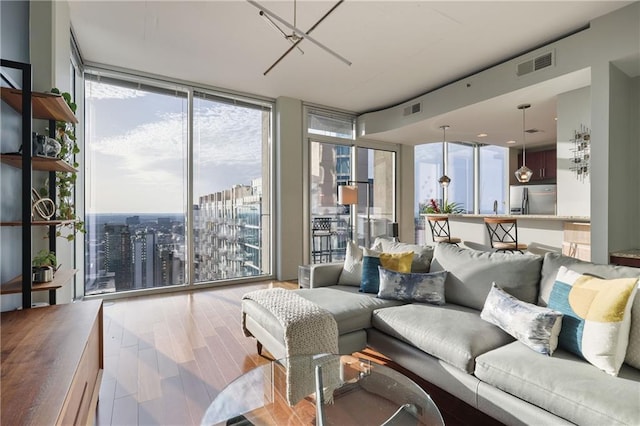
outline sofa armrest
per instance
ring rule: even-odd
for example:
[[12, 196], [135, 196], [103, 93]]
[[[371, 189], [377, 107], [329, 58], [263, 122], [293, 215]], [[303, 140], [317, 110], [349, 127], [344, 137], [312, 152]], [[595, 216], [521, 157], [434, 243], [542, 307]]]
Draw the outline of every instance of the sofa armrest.
[[337, 285], [343, 266], [343, 262], [338, 262], [334, 263], [326, 263], [311, 265], [310, 270], [310, 288], [326, 287], [333, 285]]

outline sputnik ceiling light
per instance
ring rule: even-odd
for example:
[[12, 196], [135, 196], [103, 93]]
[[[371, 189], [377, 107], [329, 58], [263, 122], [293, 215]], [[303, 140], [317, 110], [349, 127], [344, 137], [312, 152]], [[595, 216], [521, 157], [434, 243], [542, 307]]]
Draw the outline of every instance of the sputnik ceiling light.
[[443, 130], [443, 168], [445, 172], [438, 180], [438, 181], [443, 188], [446, 188], [450, 184], [451, 180], [446, 174], [447, 150], [446, 133], [446, 129], [451, 127], [448, 125], [443, 125], [439, 127]]
[[[297, 0], [294, 0], [294, 21], [293, 25], [283, 19], [254, 0], [246, 0], [253, 6], [260, 10], [259, 14], [265, 18], [271, 26], [275, 27], [284, 37], [292, 43], [292, 46], [275, 61], [262, 75], [266, 75], [285, 57], [296, 47], [303, 53], [298, 46], [305, 38], [349, 66], [353, 63], [310, 36], [309, 34], [345, 0], [340, 0], [319, 19], [309, 30], [305, 32], [299, 29], [296, 25], [296, 14], [297, 10], [296, 6]], [[293, 32], [289, 35], [277, 25], [274, 20], [285, 26]]]
[[523, 157], [522, 167], [515, 171], [515, 176], [518, 181], [522, 183], [526, 183], [530, 181], [533, 173], [526, 165], [525, 140], [525, 133], [526, 135], [525, 126], [525, 110], [532, 106], [529, 104], [522, 104], [517, 106], [518, 109], [522, 110], [522, 142], [523, 152], [522, 159]]

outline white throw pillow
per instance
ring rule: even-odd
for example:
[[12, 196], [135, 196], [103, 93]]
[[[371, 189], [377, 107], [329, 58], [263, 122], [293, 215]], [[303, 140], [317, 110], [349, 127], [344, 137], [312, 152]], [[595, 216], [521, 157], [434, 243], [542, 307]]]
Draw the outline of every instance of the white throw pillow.
[[499, 327], [535, 351], [545, 355], [552, 355], [558, 344], [558, 338], [561, 328], [563, 313], [522, 301], [509, 294], [493, 283], [481, 314], [482, 319]]
[[343, 268], [339, 277], [338, 284], [343, 285], [360, 286], [361, 282], [363, 256], [363, 252], [361, 248], [356, 245], [352, 240], [347, 243], [345, 258], [343, 264]]

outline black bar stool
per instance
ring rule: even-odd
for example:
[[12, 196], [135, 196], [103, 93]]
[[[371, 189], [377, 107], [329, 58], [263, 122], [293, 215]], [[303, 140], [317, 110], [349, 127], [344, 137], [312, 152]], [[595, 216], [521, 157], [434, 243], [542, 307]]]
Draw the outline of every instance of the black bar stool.
[[518, 242], [517, 228], [517, 219], [513, 218], [507, 218], [485, 217], [484, 221], [488, 231], [491, 247], [497, 251], [508, 252], [512, 253], [516, 251], [522, 253], [527, 250], [528, 246], [529, 245]]
[[431, 230], [433, 242], [441, 242], [453, 244], [458, 245], [461, 241], [461, 239], [456, 237], [451, 237], [449, 223], [447, 216], [427, 216], [427, 217]]

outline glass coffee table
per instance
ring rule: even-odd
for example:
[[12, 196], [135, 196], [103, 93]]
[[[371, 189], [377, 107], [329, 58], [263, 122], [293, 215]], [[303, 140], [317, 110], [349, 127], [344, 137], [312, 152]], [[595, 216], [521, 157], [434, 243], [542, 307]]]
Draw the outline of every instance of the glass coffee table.
[[388, 367], [347, 355], [328, 355], [324, 354], [277, 360], [258, 367], [244, 374], [225, 387], [210, 405], [202, 420], [201, 425], [247, 426], [257, 425], [445, 425], [440, 412], [428, 394], [414, 382], [402, 374]]

